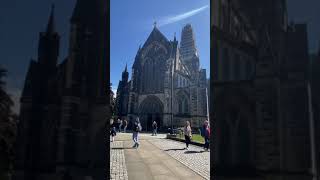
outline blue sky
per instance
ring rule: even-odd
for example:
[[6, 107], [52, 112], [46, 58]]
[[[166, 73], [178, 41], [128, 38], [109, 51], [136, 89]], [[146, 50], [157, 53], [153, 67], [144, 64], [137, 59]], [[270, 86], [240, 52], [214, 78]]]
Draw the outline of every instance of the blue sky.
[[[69, 20], [71, 16], [76, 0], [30, 0], [26, 1], [14, 0], [1, 2], [0, 11], [0, 66], [4, 67], [8, 70], [7, 83], [7, 89], [15, 103], [14, 111], [18, 112], [19, 108], [19, 100], [29, 63], [31, 58], [36, 59], [39, 36], [39, 32], [45, 30], [48, 20], [50, 14], [51, 4], [55, 3], [56, 28], [61, 37], [59, 63], [67, 56], [68, 49], [70, 25]], [[118, 80], [125, 65], [126, 61], [131, 68], [133, 59], [140, 44], [144, 42], [152, 29], [153, 20], [158, 20], [164, 17], [179, 15], [202, 7], [209, 4], [209, 0], [111, 0], [111, 80], [114, 84], [118, 84]], [[318, 49], [320, 40], [320, 25], [319, 21], [320, 13], [319, 9], [320, 5], [320, 0], [314, 0], [302, 1], [300, 0], [289, 0], [288, 5], [289, 19], [301, 23], [308, 22], [310, 52], [314, 52]], [[165, 26], [158, 28], [170, 39], [172, 40], [175, 31], [180, 38], [181, 29], [185, 23], [189, 22], [193, 24], [196, 35], [197, 46], [199, 47], [201, 62], [203, 66], [209, 70], [209, 20], [205, 20], [209, 17], [209, 9], [206, 10], [184, 20]], [[207, 65], [203, 65], [206, 61]]]
[[169, 40], [173, 40], [175, 32], [178, 41], [180, 42], [181, 36], [181, 31], [184, 25], [188, 23], [192, 24], [194, 31], [196, 40], [196, 44], [199, 53], [201, 67], [207, 69], [207, 77], [209, 77], [210, 69], [210, 4], [209, 0], [134, 0], [111, 0], [111, 19], [110, 44], [111, 48], [110, 65], [111, 65], [110, 72], [111, 81], [114, 90], [117, 88], [119, 80], [121, 79], [121, 74], [125, 67], [126, 63], [128, 63], [128, 70], [131, 76], [131, 70], [134, 59], [140, 44], [143, 45], [153, 28], [154, 21], [157, 21], [157, 25], [159, 29]]

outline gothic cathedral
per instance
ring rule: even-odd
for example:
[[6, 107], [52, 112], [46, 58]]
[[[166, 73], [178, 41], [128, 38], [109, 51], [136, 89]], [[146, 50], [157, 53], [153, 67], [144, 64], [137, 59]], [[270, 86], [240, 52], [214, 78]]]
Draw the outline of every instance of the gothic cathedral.
[[200, 61], [195, 42], [195, 36], [191, 25], [189, 23], [183, 28], [180, 46], [176, 38], [169, 40], [161, 33], [156, 25], [154, 27], [151, 33], [142, 47], [140, 47], [136, 55], [132, 69], [131, 81], [128, 81], [128, 77], [127, 66], [122, 75], [122, 79], [119, 83], [116, 102], [118, 111], [117, 114], [119, 118], [128, 118], [130, 123], [138, 116], [145, 131], [151, 130], [151, 125], [154, 120], [162, 130], [167, 127], [179, 127], [184, 126], [186, 120], [190, 120], [192, 127], [199, 127], [207, 118], [207, 86], [206, 69], [200, 69]]
[[37, 59], [30, 62], [21, 98], [20, 120], [18, 126], [17, 148], [14, 179], [19, 180], [50, 179], [83, 179], [88, 176], [94, 179], [101, 179], [105, 178], [104, 169], [106, 148], [104, 144], [108, 110], [107, 81], [107, 19], [107, 2], [103, 0], [77, 0], [71, 19], [70, 42], [68, 55], [62, 62], [58, 64], [60, 36], [55, 28], [54, 13], [53, 8], [46, 30], [40, 33]]

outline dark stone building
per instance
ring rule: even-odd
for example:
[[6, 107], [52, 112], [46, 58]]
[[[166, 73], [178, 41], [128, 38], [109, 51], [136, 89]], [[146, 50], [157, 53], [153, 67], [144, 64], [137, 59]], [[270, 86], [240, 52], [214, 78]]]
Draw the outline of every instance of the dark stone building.
[[311, 74], [311, 84], [312, 94], [313, 112], [315, 125], [316, 147], [316, 153], [318, 175], [320, 173], [320, 169], [319, 165], [320, 159], [320, 141], [319, 143], [320, 135], [320, 131], [319, 133], [320, 125], [320, 78], [320, 49], [319, 47], [319, 51], [315, 54], [310, 55], [311, 59], [311, 68], [310, 66]]
[[199, 127], [207, 117], [207, 101], [206, 90], [207, 86], [206, 69], [200, 69], [200, 61], [195, 42], [195, 37], [191, 25], [187, 24], [182, 31], [180, 48], [175, 36], [173, 40], [168, 40], [155, 25], [152, 31], [143, 46], [139, 48], [134, 61], [131, 79], [129, 82], [129, 99], [126, 99], [127, 92], [127, 75], [125, 70], [121, 81], [120, 81], [117, 94], [118, 104], [121, 110], [120, 114], [126, 111], [125, 110], [128, 103], [128, 112], [125, 117], [132, 122], [137, 116], [140, 118], [144, 130], [151, 130], [152, 121], [156, 121], [160, 128], [184, 126], [186, 120], [190, 121], [193, 127]]
[[107, 81], [106, 77], [107, 45], [106, 39], [107, 31], [107, 6], [106, 1], [98, 0], [91, 1], [77, 0], [70, 22], [71, 26], [69, 54], [62, 63], [58, 64], [59, 50], [59, 36], [55, 29], [54, 12], [52, 11], [46, 31], [40, 34], [38, 53], [38, 58], [30, 62], [21, 99], [21, 107], [16, 153], [15, 172], [14, 179], [21, 180], [53, 179], [58, 180], [67, 175], [74, 179], [84, 179], [89, 176], [96, 180], [105, 178], [104, 170], [105, 160], [105, 149], [104, 141], [108, 110]]
[[[240, 177], [250, 179], [310, 179], [309, 169], [311, 168], [310, 157], [310, 142], [307, 86], [309, 58], [308, 53], [307, 28], [305, 24], [287, 24], [287, 17], [286, 2], [282, 0], [272, 0], [264, 1], [244, 0], [240, 1], [232, 0], [217, 0], [212, 3], [212, 51], [213, 71], [211, 85], [213, 93], [213, 107], [210, 115], [214, 118], [213, 127], [215, 136], [213, 137], [215, 170], [217, 179], [240, 179]], [[227, 176], [229, 172], [233, 172], [234, 177]]]
[[123, 117], [126, 117], [128, 113], [129, 92], [130, 85], [130, 81], [128, 81], [129, 75], [128, 71], [127, 70], [127, 64], [122, 74], [122, 78], [119, 82], [117, 91], [116, 100], [116, 115], [121, 119], [123, 119]]

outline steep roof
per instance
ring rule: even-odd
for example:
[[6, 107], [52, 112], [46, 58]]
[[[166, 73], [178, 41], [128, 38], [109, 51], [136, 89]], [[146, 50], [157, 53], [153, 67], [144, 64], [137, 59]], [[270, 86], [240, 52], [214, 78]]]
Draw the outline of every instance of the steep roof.
[[146, 47], [154, 41], [162, 42], [162, 43], [166, 44], [171, 43], [168, 40], [160, 31], [155, 25], [152, 31], [148, 37], [142, 48], [142, 49]]
[[142, 47], [140, 46], [138, 50], [137, 54], [134, 61], [133, 68], [135, 68], [139, 66], [140, 64], [139, 57], [142, 50], [152, 43], [152, 42], [157, 41], [165, 45], [165, 46], [169, 46], [170, 45], [170, 41], [162, 34], [155, 24], [153, 29], [152, 31], [145, 42]]
[[53, 4], [51, 9], [51, 13], [49, 19], [46, 31], [47, 34], [52, 34], [56, 32], [55, 30], [55, 26], [54, 13], [54, 4]]

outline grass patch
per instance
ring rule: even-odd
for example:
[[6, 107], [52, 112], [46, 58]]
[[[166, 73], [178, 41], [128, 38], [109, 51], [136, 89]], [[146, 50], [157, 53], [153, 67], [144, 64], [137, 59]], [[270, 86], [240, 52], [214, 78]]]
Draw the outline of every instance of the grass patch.
[[[199, 134], [192, 134], [192, 138], [191, 141], [193, 142], [204, 143], [205, 142], [203, 137]], [[185, 139], [183, 134], [177, 134], [177, 136], [176, 137], [180, 139], [184, 139], [183, 140]]]

